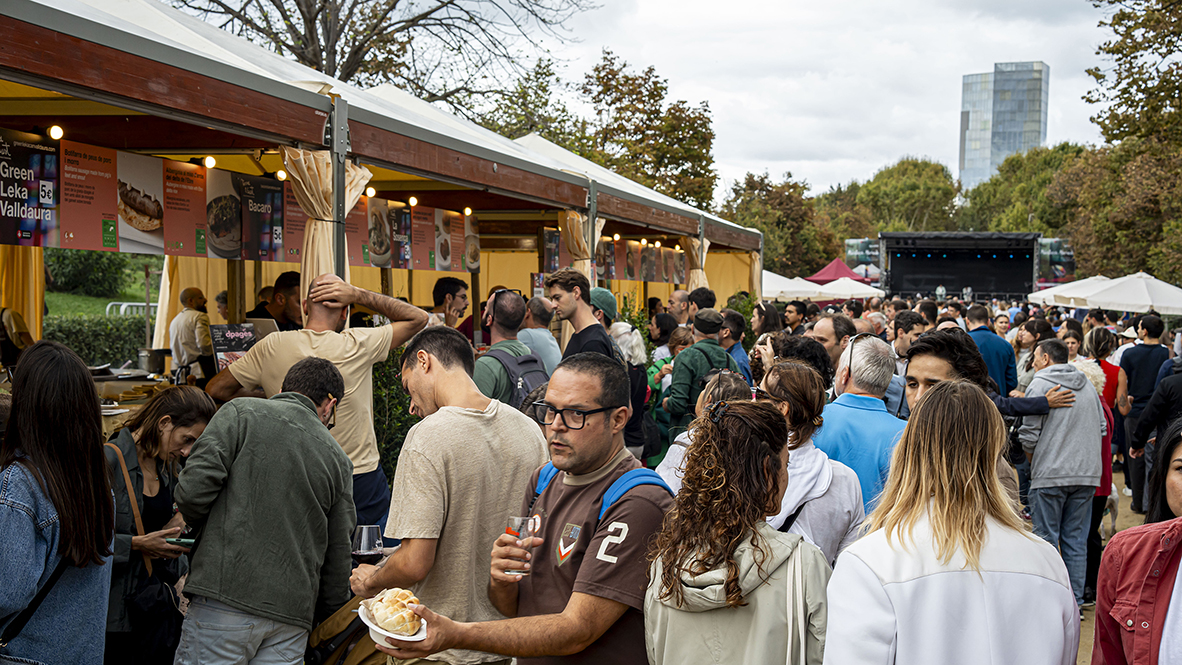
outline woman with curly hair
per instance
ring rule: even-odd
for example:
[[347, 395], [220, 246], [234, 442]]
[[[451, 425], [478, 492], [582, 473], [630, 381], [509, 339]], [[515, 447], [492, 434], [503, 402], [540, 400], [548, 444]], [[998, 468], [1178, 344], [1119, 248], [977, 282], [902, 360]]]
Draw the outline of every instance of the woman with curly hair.
[[886, 487], [870, 519], [869, 533], [840, 555], [827, 591], [833, 615], [842, 618], [829, 627], [825, 663], [923, 663], [1061, 665], [1076, 662], [1080, 627], [1079, 613], [1065, 565], [1054, 547], [1030, 533], [1002, 486], [995, 468], [1007, 444], [1006, 429], [998, 409], [982, 389], [969, 381], [953, 379], [937, 383], [919, 398], [894, 453]]
[[787, 470], [792, 481], [782, 498], [779, 510], [768, 518], [769, 525], [778, 531], [802, 535], [821, 550], [830, 563], [861, 535], [861, 526], [865, 515], [860, 482], [855, 472], [847, 466], [831, 459], [813, 444], [812, 436], [823, 424], [822, 413], [826, 403], [825, 382], [813, 366], [794, 359], [777, 363], [768, 371], [756, 393], [756, 400], [768, 402], [779, 411], [788, 429], [788, 447], [792, 451]]
[[693, 442], [685, 461], [684, 485], [656, 538], [644, 608], [647, 650], [650, 664], [716, 663], [723, 654], [727, 663], [747, 664], [798, 663], [821, 664], [824, 651], [827, 615], [825, 586], [831, 573], [822, 553], [797, 534], [779, 533], [764, 520], [775, 513], [790, 482], [788, 425], [773, 405], [748, 401], [721, 401], [713, 403], [689, 428]]

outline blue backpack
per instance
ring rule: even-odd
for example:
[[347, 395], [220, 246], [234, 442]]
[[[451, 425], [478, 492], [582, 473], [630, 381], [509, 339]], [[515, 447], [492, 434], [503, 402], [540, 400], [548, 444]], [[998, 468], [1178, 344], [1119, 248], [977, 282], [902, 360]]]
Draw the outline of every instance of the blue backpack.
[[[637, 468], [626, 472], [611, 485], [604, 495], [598, 519], [602, 519], [607, 510], [630, 490], [638, 486], [647, 485], [655, 485], [663, 488], [672, 496], [673, 492], [659, 475], [655, 471], [645, 468]], [[558, 470], [551, 462], [547, 462], [540, 472], [533, 500], [527, 513], [531, 512], [533, 503], [537, 500], [557, 474]]]

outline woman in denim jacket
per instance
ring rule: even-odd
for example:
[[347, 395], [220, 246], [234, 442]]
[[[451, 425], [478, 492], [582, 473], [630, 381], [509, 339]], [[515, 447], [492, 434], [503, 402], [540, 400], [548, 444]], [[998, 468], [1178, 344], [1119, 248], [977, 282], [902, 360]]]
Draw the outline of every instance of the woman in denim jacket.
[[64, 558], [64, 572], [20, 633], [0, 649], [0, 663], [42, 664], [96, 663], [102, 660], [107, 603], [110, 586], [110, 561], [114, 519], [110, 487], [102, 451], [102, 431], [98, 400], [89, 372], [77, 355], [59, 343], [42, 341], [26, 349], [16, 367], [12, 391], [12, 410], [0, 450], [0, 632], [28, 606]]
[[[146, 642], [145, 636], [135, 633], [128, 616], [125, 599], [148, 577], [142, 554], [153, 560], [154, 573], [166, 583], [174, 584], [184, 571], [178, 558], [189, 549], [166, 542], [169, 538], [179, 538], [184, 524], [179, 514], [173, 511], [173, 496], [178, 478], [177, 459], [188, 456], [194, 442], [200, 437], [216, 410], [213, 400], [203, 391], [193, 386], [175, 386], [157, 393], [112, 441], [119, 449], [128, 468], [134, 494], [128, 493], [117, 455], [108, 447], [105, 452], [116, 504], [114, 554], [112, 562], [112, 585], [107, 616], [106, 663], [124, 665], [136, 662], [136, 647]], [[146, 535], [138, 535], [130, 502], [134, 496]]]

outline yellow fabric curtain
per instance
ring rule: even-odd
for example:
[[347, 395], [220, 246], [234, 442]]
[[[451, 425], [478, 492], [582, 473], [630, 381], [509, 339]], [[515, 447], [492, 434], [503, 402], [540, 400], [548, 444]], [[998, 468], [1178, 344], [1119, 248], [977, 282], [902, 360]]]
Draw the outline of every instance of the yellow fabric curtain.
[[687, 279], [687, 290], [691, 291], [699, 287], [709, 288], [709, 282], [705, 270], [705, 262], [710, 244], [710, 240], [704, 240], [704, 245], [697, 237], [683, 236], [680, 241], [686, 255]]
[[763, 269], [761, 253], [752, 250], [749, 254], [751, 263], [750, 266], [750, 287], [749, 292], [757, 301], [762, 299], [762, 271]]
[[[330, 151], [313, 151], [284, 147], [282, 151], [285, 167], [293, 183], [293, 192], [298, 203], [308, 217], [301, 253], [301, 299], [309, 292], [311, 281], [321, 274], [334, 273], [333, 236], [333, 188], [332, 155]], [[357, 203], [372, 175], [368, 169], [346, 161], [346, 215]], [[344, 279], [349, 282], [349, 267], [346, 262]], [[341, 249], [347, 256], [347, 245]]]
[[[559, 225], [563, 242], [574, 261], [574, 269], [584, 274], [594, 285], [596, 277], [591, 267], [596, 248], [589, 245], [587, 241], [587, 229], [588, 219], [585, 215], [567, 210], [559, 218]], [[596, 218], [593, 237], [599, 238], [605, 222], [603, 218]]]
[[9, 308], [21, 315], [35, 341], [42, 338], [45, 285], [45, 274], [42, 248], [34, 247], [2, 245], [0, 249], [0, 307]]

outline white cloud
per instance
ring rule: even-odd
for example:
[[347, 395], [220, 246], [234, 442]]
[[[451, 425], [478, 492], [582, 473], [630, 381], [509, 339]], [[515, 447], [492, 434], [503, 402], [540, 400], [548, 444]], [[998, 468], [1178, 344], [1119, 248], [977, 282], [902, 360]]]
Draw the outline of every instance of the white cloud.
[[1048, 145], [1064, 141], [1098, 143], [1102, 139], [1089, 118], [1096, 111], [1080, 98], [1093, 84], [1083, 70], [1098, 63], [1094, 47], [1107, 36], [1096, 24], [1103, 16], [1083, 0], [962, 0], [956, 3], [934, 0], [838, 0], [822, 3], [783, 0], [718, 2], [706, 0], [600, 0], [603, 7], [575, 18], [570, 27], [579, 42], [555, 47], [553, 55], [567, 61], [567, 77], [582, 78], [606, 47], [635, 67], [652, 66], [669, 81], [671, 96], [694, 103], [707, 100], [714, 115], [716, 160], [721, 178], [719, 193], [747, 171], [767, 171], [777, 177], [786, 171], [809, 182], [815, 194], [852, 179], [865, 180], [881, 168], [905, 156], [923, 156], [945, 163], [956, 177], [962, 75], [992, 70], [994, 62], [1041, 60], [1051, 66]]

